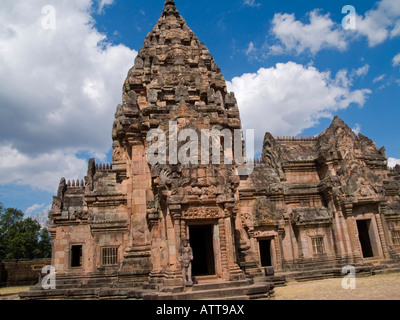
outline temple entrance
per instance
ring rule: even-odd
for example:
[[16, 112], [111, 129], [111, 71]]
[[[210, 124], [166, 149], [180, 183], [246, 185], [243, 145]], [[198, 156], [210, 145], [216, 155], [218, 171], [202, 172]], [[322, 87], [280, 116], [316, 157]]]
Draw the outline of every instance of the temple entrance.
[[193, 276], [211, 275], [215, 275], [215, 265], [213, 245], [213, 225], [204, 225], [200, 226], [190, 226], [189, 228], [190, 242], [193, 252], [192, 272]]
[[371, 243], [370, 235], [371, 221], [372, 220], [357, 220], [357, 226], [359, 235], [359, 239], [361, 246], [364, 259], [365, 258], [373, 257], [374, 255]]
[[272, 266], [271, 251], [271, 240], [269, 239], [267, 240], [259, 240], [259, 250], [260, 254], [261, 266], [264, 267]]

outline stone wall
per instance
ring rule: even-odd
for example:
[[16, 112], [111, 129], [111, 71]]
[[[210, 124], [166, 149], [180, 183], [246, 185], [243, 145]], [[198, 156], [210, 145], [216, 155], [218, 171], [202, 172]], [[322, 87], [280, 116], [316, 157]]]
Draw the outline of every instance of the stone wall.
[[34, 260], [11, 261], [5, 262], [0, 262], [0, 287], [7, 286], [32, 285], [37, 283], [39, 278], [39, 274], [45, 265], [50, 265], [52, 259], [36, 259]]

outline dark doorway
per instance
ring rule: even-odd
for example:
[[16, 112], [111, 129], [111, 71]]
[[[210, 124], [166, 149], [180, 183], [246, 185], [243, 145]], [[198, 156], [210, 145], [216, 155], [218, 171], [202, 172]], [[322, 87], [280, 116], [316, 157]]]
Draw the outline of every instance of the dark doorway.
[[72, 245], [71, 248], [71, 267], [81, 267], [82, 265], [82, 245]]
[[366, 258], [372, 257], [374, 256], [372, 248], [370, 239], [369, 232], [371, 221], [372, 220], [357, 220], [357, 224], [359, 236], [359, 240], [362, 248], [363, 257]]
[[271, 240], [259, 240], [259, 246], [261, 262], [261, 266], [265, 267], [269, 266], [272, 266], [271, 253]]
[[192, 272], [193, 276], [208, 275], [214, 275], [215, 273], [214, 251], [213, 248], [213, 225], [205, 225], [203, 226], [193, 226], [189, 227], [190, 241], [190, 246], [192, 247], [193, 253]]

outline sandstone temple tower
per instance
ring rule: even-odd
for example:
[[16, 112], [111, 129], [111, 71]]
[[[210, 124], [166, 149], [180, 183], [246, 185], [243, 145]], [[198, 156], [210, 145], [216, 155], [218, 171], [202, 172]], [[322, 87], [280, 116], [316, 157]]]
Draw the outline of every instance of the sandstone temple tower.
[[[52, 265], [56, 268], [59, 288], [46, 292], [38, 289], [27, 293], [25, 297], [51, 297], [68, 295], [84, 298], [128, 297], [141, 299], [179, 291], [183, 279], [178, 254], [182, 238], [187, 237], [193, 250], [193, 274], [199, 286], [205, 280], [217, 283], [223, 288], [238, 286], [245, 290], [243, 295], [266, 298], [271, 292], [271, 270], [282, 277], [303, 279], [340, 275], [343, 266], [351, 264], [359, 271], [376, 272], [400, 268], [400, 167], [389, 171], [384, 149], [378, 149], [374, 142], [361, 134], [356, 136], [344, 122], [336, 117], [329, 128], [319, 135], [311, 138], [265, 136], [261, 159], [253, 160], [254, 172], [249, 175], [237, 175], [239, 163], [227, 160], [221, 147], [221, 162], [216, 164], [197, 154], [199, 160], [186, 164], [172, 161], [174, 156], [170, 148], [178, 150], [188, 142], [178, 136], [184, 130], [196, 131], [217, 129], [232, 132], [241, 129], [239, 110], [234, 94], [227, 91], [226, 82], [208, 49], [194, 34], [180, 15], [173, 0], [166, 0], [160, 19], [146, 38], [124, 83], [122, 105], [118, 105], [112, 130], [113, 150], [112, 164], [97, 164], [93, 158], [89, 162], [87, 175], [81, 182], [62, 179], [50, 213], [50, 231], [53, 241]], [[165, 133], [165, 144], [170, 147], [165, 156], [167, 162], [151, 164], [147, 152], [154, 141], [147, 136], [151, 130]], [[229, 150], [244, 155], [243, 142]], [[213, 157], [210, 144], [208, 158]], [[224, 136], [219, 143], [224, 146]]]

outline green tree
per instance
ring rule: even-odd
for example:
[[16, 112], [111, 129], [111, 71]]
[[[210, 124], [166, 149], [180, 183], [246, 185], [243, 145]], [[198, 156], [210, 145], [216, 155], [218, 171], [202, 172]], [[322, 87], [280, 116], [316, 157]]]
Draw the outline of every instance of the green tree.
[[23, 212], [17, 209], [10, 208], [4, 209], [3, 205], [0, 204], [0, 260], [23, 259], [46, 258], [51, 257], [51, 240], [47, 230], [41, 228], [38, 222], [30, 218], [24, 219], [24, 215]]
[[52, 241], [49, 233], [47, 229], [43, 228], [40, 232], [38, 246], [35, 251], [35, 255], [36, 257], [45, 258], [51, 258], [52, 248]]

